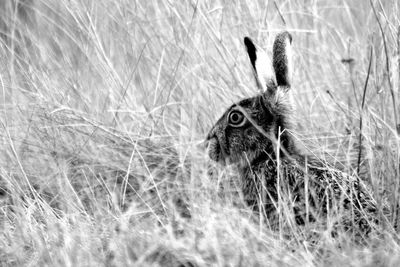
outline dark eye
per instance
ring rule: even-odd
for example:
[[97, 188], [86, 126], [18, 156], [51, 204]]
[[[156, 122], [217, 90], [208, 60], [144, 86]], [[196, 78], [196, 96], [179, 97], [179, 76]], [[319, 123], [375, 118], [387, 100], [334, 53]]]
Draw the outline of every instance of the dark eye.
[[229, 115], [228, 120], [229, 118], [229, 123], [230, 125], [235, 127], [242, 126], [245, 120], [245, 116], [239, 111], [237, 110], [233, 110]]

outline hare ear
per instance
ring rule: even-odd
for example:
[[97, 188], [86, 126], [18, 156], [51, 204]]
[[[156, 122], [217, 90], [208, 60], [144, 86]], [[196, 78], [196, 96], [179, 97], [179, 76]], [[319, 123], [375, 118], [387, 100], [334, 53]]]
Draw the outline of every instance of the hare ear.
[[251, 64], [253, 68], [253, 71], [258, 88], [265, 92], [269, 84], [274, 83], [274, 79], [272, 69], [271, 62], [268, 56], [265, 52], [261, 51], [257, 51], [256, 47], [252, 41], [249, 37], [244, 37], [244, 41]]
[[289, 86], [290, 88], [292, 76], [292, 50], [291, 46], [292, 40], [292, 36], [287, 32], [282, 32], [277, 35], [274, 42], [273, 47], [273, 66], [275, 74], [276, 80], [278, 86]]

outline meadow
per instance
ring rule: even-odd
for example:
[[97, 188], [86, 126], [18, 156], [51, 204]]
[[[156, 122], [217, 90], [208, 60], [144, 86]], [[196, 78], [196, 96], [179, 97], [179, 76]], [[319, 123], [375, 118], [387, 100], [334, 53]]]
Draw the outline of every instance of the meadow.
[[[0, 266], [400, 266], [399, 235], [392, 229], [397, 225], [400, 193], [400, 97], [400, 2], [396, 0], [323, 0], [285, 1], [133, 0], [8, 0], [0, 3]], [[341, 166], [344, 171], [368, 182], [378, 203], [387, 202], [390, 207], [389, 223], [364, 243], [354, 242], [352, 236], [344, 232], [333, 238], [325, 229], [329, 226], [316, 223], [307, 229], [296, 225], [278, 231], [270, 229], [263, 220], [255, 220], [251, 210], [245, 206], [238, 188], [238, 177], [233, 167], [222, 167], [209, 160], [203, 144], [206, 134], [227, 107], [243, 98], [255, 95], [257, 91], [243, 42], [244, 36], [249, 36], [261, 47], [270, 52], [275, 35], [282, 30], [288, 30], [293, 36], [294, 64], [293, 91], [296, 110], [295, 114], [296, 129], [288, 129], [310, 153]], [[308, 235], [318, 231], [318, 240], [309, 243]], [[282, 222], [292, 216], [282, 211]]]

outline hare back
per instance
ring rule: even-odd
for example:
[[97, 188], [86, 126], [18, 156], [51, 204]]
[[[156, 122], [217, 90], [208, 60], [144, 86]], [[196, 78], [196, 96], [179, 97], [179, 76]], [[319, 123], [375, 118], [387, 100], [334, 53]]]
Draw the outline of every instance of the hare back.
[[[303, 224], [307, 221], [335, 220], [337, 224], [342, 225], [347, 229], [352, 228], [356, 225], [362, 231], [369, 231], [375, 223], [379, 209], [369, 187], [361, 181], [353, 177], [324, 165], [311, 158], [309, 162], [306, 157], [300, 160], [283, 158], [278, 161], [269, 159], [247, 169], [241, 170], [243, 196], [248, 205], [266, 214], [269, 219], [277, 217], [280, 212], [282, 204], [291, 209], [296, 223]], [[387, 205], [383, 204], [382, 210], [387, 211]]]

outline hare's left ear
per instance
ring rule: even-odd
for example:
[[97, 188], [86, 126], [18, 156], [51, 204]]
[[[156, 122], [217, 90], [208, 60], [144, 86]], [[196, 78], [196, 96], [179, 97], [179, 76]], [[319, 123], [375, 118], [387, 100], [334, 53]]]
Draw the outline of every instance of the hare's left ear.
[[273, 47], [273, 66], [275, 74], [276, 80], [278, 86], [286, 86], [290, 87], [291, 83], [292, 75], [292, 50], [291, 46], [292, 40], [292, 36], [287, 32], [282, 32], [277, 35], [274, 42]]
[[246, 47], [251, 64], [253, 68], [253, 71], [257, 85], [260, 90], [265, 91], [269, 84], [274, 84], [274, 74], [272, 70], [272, 66], [271, 61], [266, 53], [262, 51], [258, 51], [252, 41], [249, 37], [244, 37], [244, 43]]

